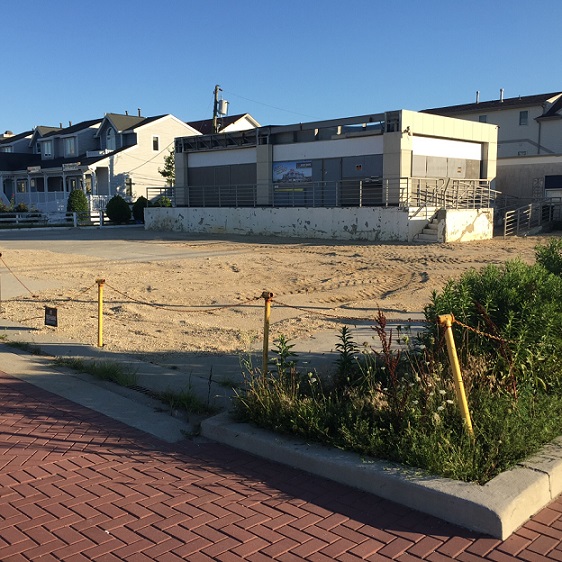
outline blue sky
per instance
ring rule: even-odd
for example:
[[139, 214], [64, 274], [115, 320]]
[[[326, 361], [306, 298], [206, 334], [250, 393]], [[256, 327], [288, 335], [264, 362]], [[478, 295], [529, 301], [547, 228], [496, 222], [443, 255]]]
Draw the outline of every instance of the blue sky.
[[562, 4], [560, 0], [509, 1], [453, 0], [159, 0], [29, 0], [25, 2], [0, 2], [0, 18], [2, 33], [0, 107], [0, 131], [22, 132], [38, 125], [65, 125], [103, 116], [107, 112], [135, 114], [140, 107], [144, 116], [171, 113], [185, 121], [211, 118], [214, 85], [221, 85], [224, 99], [230, 102], [230, 114], [250, 112], [261, 124], [286, 124], [403, 109], [418, 109], [473, 102], [478, 89], [481, 101], [499, 98], [499, 90], [504, 87], [506, 97], [561, 91]]

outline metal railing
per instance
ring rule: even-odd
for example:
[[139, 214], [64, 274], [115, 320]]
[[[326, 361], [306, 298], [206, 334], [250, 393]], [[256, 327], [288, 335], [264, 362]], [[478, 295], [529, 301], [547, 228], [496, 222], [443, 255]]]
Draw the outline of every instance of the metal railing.
[[536, 228], [548, 225], [556, 221], [560, 221], [562, 217], [562, 198], [548, 198], [528, 204], [513, 210], [505, 211], [503, 237], [522, 235]]
[[183, 204], [190, 207], [259, 207], [263, 206], [280, 207], [352, 207], [397, 205], [399, 198], [398, 189], [388, 183], [384, 184], [382, 178], [369, 178], [361, 180], [348, 180], [336, 182], [290, 182], [261, 186], [254, 184], [195, 186], [184, 188], [184, 199]]
[[146, 190], [148, 200], [152, 203], [158, 205], [158, 200], [163, 197], [167, 197], [172, 202], [172, 206], [176, 206], [175, 193], [175, 187], [147, 187]]
[[403, 205], [410, 207], [429, 207], [453, 209], [469, 209], [490, 207], [492, 201], [498, 193], [491, 189], [489, 180], [475, 179], [433, 178], [400, 178], [407, 180], [406, 188], [402, 190], [402, 197]]
[[284, 207], [353, 207], [376, 206], [397, 206], [405, 209], [415, 207], [449, 208], [460, 209], [489, 207], [497, 193], [491, 189], [489, 181], [478, 179], [426, 178], [387, 178], [374, 177], [356, 180], [346, 180], [330, 182], [290, 182], [265, 185], [247, 184], [194, 186], [179, 189], [178, 200], [180, 205], [191, 207], [256, 207], [261, 206]]

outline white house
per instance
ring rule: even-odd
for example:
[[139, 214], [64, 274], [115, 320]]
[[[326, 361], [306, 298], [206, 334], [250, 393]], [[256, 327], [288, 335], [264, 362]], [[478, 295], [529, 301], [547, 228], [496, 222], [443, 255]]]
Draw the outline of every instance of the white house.
[[83, 189], [92, 199], [104, 201], [116, 194], [134, 198], [147, 195], [147, 187], [164, 187], [166, 182], [159, 172], [159, 168], [163, 168], [165, 158], [173, 147], [175, 137], [182, 135], [200, 135], [198, 131], [170, 114], [148, 117], [142, 116], [138, 115], [105, 114], [104, 118], [87, 121], [65, 127], [36, 127], [31, 135], [25, 132], [27, 144], [16, 144], [16, 136], [0, 139], [0, 197], [5, 204], [13, 198], [16, 203], [25, 203], [30, 207], [45, 211], [64, 211], [69, 193], [75, 189]]
[[481, 123], [492, 123], [498, 126], [498, 155], [496, 189], [500, 191], [508, 198], [516, 198], [524, 202], [541, 199], [545, 197], [562, 195], [562, 93], [560, 92], [506, 98], [502, 89], [498, 98], [491, 101], [480, 101], [478, 92], [474, 103], [436, 108], [425, 110], [426, 113], [458, 118]]

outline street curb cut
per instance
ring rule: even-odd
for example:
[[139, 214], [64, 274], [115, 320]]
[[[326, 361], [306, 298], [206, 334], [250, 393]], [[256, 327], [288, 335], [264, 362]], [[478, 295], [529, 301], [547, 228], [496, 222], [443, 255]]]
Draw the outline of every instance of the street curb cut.
[[562, 491], [562, 440], [557, 440], [545, 447], [540, 453], [483, 485], [462, 482], [426, 474], [422, 471], [383, 461], [362, 459], [359, 455], [305, 442], [296, 438], [281, 436], [250, 425], [233, 421], [227, 412], [202, 421], [201, 433], [204, 437], [248, 452], [367, 492], [471, 530], [504, 540]]

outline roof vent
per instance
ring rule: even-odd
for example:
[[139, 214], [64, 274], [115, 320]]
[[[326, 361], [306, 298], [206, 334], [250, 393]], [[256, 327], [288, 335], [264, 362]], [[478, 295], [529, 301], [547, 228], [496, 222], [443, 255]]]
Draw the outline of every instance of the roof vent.
[[476, 91], [476, 104], [478, 104], [480, 100], [480, 91]]
[[499, 101], [502, 102], [504, 101], [504, 90], [502, 87], [500, 90], [500, 97]]

